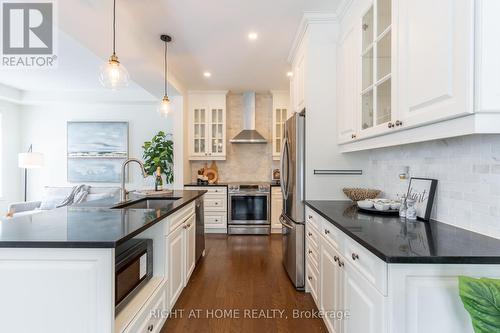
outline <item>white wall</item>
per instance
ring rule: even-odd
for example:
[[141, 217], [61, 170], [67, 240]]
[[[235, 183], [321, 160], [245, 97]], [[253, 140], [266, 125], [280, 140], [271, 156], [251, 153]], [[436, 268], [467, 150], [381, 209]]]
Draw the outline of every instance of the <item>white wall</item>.
[[[110, 104], [50, 104], [34, 106], [24, 106], [22, 112], [22, 143], [23, 147], [33, 143], [34, 150], [45, 154], [45, 166], [41, 169], [32, 171], [30, 175], [29, 190], [29, 199], [41, 199], [43, 186], [61, 186], [68, 185], [66, 167], [67, 163], [66, 154], [66, 125], [68, 121], [129, 121], [129, 156], [141, 159], [143, 151], [141, 147], [144, 142], [150, 139], [160, 130], [170, 133], [174, 131], [175, 179], [174, 187], [182, 189], [183, 177], [183, 132], [182, 116], [183, 104], [182, 97], [173, 98], [174, 115], [167, 119], [160, 117], [156, 110], [158, 106], [154, 103], [145, 103], [139, 104], [129, 103], [124, 105]], [[151, 180], [144, 181], [140, 175], [138, 167], [134, 165], [130, 167], [130, 188], [137, 188], [151, 185]], [[95, 186], [119, 186], [119, 184], [104, 184], [100, 183]], [[173, 120], [179, 118], [179, 122]]]
[[0, 203], [0, 214], [6, 211], [9, 203], [23, 200], [22, 170], [18, 168], [18, 154], [20, 150], [20, 108], [17, 104], [13, 104], [9, 102], [0, 101], [0, 120], [1, 124], [0, 131], [0, 180], [1, 184]]
[[342, 187], [350, 187], [363, 186], [364, 176], [314, 175], [314, 169], [365, 169], [368, 157], [363, 153], [349, 155], [341, 154], [338, 147], [336, 131], [337, 127], [336, 104], [336, 53], [337, 47], [335, 43], [338, 25], [333, 23], [326, 23], [322, 24], [311, 24], [308, 28], [308, 39], [309, 47], [306, 47], [305, 88], [306, 122], [306, 200], [332, 200], [347, 199], [342, 191]]
[[370, 154], [370, 165], [367, 179], [371, 186], [384, 191], [383, 195], [387, 197], [393, 197], [397, 194], [407, 193], [408, 181], [401, 181], [398, 177], [401, 166], [410, 166], [410, 176], [439, 179], [437, 193], [433, 211], [432, 218], [442, 222], [495, 237], [500, 239], [500, 135], [475, 135], [427, 142], [373, 150]]

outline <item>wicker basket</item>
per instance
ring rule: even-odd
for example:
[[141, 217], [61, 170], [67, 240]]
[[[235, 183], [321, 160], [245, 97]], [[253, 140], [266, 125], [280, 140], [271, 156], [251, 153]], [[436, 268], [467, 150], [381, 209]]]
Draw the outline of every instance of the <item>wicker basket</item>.
[[377, 197], [381, 192], [380, 190], [371, 189], [355, 188], [344, 188], [343, 191], [348, 198], [355, 202], [364, 200], [369, 199], [373, 199]]

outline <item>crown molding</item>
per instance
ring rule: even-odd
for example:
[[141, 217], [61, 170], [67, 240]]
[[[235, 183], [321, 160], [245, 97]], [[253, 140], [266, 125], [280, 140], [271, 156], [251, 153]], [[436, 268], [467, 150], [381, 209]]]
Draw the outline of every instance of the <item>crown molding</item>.
[[294, 39], [287, 59], [289, 63], [292, 63], [297, 50], [299, 47], [303, 39], [309, 25], [314, 24], [335, 23], [339, 23], [344, 16], [354, 0], [341, 0], [340, 4], [335, 12], [306, 12], [304, 13], [298, 28]]

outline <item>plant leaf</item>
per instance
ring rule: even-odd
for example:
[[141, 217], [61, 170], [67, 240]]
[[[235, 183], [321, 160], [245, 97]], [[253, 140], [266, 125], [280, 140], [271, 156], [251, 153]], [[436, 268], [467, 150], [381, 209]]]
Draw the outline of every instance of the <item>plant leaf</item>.
[[500, 332], [500, 280], [485, 278], [476, 279], [471, 277], [459, 276], [459, 290], [461, 299], [465, 308], [471, 316], [473, 326], [476, 333], [483, 333]]

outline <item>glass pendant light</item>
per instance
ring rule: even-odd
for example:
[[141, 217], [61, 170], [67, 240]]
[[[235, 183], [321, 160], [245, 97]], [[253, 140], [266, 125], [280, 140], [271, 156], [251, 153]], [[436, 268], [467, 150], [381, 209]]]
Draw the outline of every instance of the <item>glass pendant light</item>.
[[127, 87], [130, 79], [129, 74], [125, 67], [120, 63], [116, 54], [116, 0], [113, 0], [113, 52], [109, 60], [100, 67], [100, 71], [99, 80], [103, 86], [110, 89], [115, 90], [122, 88]]
[[160, 39], [164, 42], [165, 46], [164, 57], [164, 96], [161, 102], [158, 110], [159, 114], [165, 117], [167, 117], [171, 112], [171, 103], [168, 96], [168, 43], [172, 40], [170, 36], [166, 35], [161, 35]]

